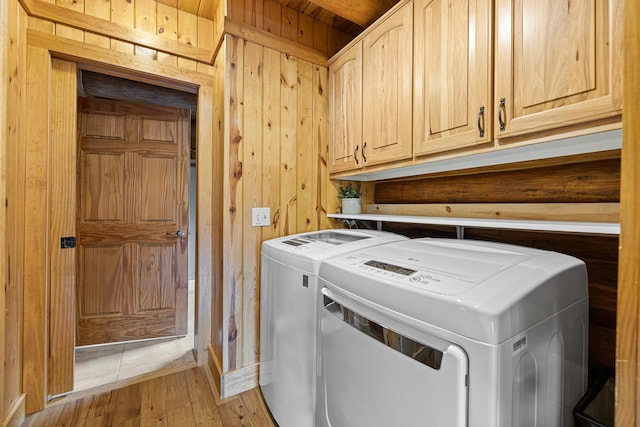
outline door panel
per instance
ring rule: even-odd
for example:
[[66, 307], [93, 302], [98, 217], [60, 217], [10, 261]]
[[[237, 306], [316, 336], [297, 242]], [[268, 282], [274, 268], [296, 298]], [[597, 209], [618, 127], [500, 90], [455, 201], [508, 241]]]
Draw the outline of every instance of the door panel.
[[363, 39], [362, 98], [362, 157], [366, 165], [407, 158], [412, 156], [412, 91], [413, 59], [412, 39], [413, 35], [413, 8], [411, 4], [407, 4], [381, 23]]
[[167, 309], [171, 309], [175, 307], [175, 291], [174, 287], [175, 273], [173, 266], [173, 261], [175, 258], [175, 249], [174, 245], [168, 244], [146, 244], [137, 246], [139, 267], [136, 279], [136, 294], [138, 298], [138, 312]]
[[495, 2], [497, 32], [495, 56], [495, 95], [494, 104], [498, 109], [494, 119], [494, 127], [499, 138], [583, 123], [617, 115], [621, 110], [621, 63], [623, 39], [619, 28], [622, 21], [622, 1], [605, 1], [585, 0], [578, 2], [547, 0], [499, 0]]
[[329, 73], [330, 103], [329, 109], [330, 135], [330, 168], [331, 172], [343, 171], [361, 167], [361, 156], [357, 151], [361, 148], [362, 138], [362, 48], [360, 42], [358, 44], [342, 54], [330, 67]]
[[[79, 184], [78, 241], [80, 249], [78, 295], [77, 344], [83, 345], [186, 334], [187, 322], [187, 249], [188, 221], [188, 186], [190, 114], [188, 110], [142, 105], [114, 101], [81, 99], [79, 103]], [[182, 229], [182, 237], [176, 233]]]
[[85, 246], [81, 248], [80, 263], [82, 268], [79, 277], [79, 294], [81, 301], [79, 314], [81, 317], [99, 315], [114, 315], [123, 313], [123, 296], [124, 278], [123, 274], [124, 252], [122, 245], [103, 245], [99, 246]]
[[84, 222], [95, 221], [123, 221], [123, 207], [124, 155], [120, 154], [98, 153], [83, 153], [82, 160], [85, 171], [83, 183], [84, 187], [81, 192], [84, 196], [80, 202], [83, 206], [81, 210]]
[[[175, 205], [176, 200], [175, 196], [177, 190], [176, 186], [177, 182], [171, 178], [176, 176], [177, 172], [177, 163], [175, 159], [158, 157], [145, 156], [141, 156], [140, 159], [141, 172], [140, 181], [141, 186], [140, 191], [142, 203], [139, 210], [140, 216], [139, 221], [175, 221], [176, 208]], [[165, 183], [162, 187], [158, 189], [157, 182]]]
[[486, 143], [492, 140], [491, 119], [491, 41], [492, 25], [491, 2], [487, 0], [462, 0], [451, 2], [440, 0], [416, 0], [414, 22], [415, 64], [414, 87], [414, 154], [420, 155], [438, 153]]

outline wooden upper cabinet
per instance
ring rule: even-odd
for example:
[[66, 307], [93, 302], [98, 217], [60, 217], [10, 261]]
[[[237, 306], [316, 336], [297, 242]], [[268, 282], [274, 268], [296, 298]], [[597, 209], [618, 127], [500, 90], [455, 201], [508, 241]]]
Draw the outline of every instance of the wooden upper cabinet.
[[494, 125], [497, 138], [572, 125], [609, 117], [621, 113], [622, 73], [622, 0], [583, 0], [579, 1], [537, 0], [497, 0], [496, 7], [495, 99]]
[[362, 137], [362, 45], [358, 43], [346, 51], [334, 62], [329, 66], [329, 102], [330, 144], [329, 148], [330, 164], [330, 171], [335, 172], [349, 170], [361, 167], [361, 154], [357, 151], [361, 150]]
[[445, 151], [490, 142], [492, 138], [492, 104], [491, 100], [492, 78], [491, 49], [492, 17], [490, 0], [414, 0], [414, 75], [413, 150], [416, 155]]
[[413, 12], [412, 3], [404, 1], [404, 4], [374, 24], [361, 39], [336, 55], [329, 64], [329, 75], [330, 169], [332, 173], [353, 170], [369, 165], [408, 158], [412, 156], [412, 95], [413, 51], [412, 44]]
[[409, 3], [378, 24], [362, 41], [363, 59], [362, 97], [363, 101], [363, 129], [362, 158], [366, 165], [407, 158], [412, 156], [412, 84], [413, 50], [412, 46], [413, 32], [413, 5]]

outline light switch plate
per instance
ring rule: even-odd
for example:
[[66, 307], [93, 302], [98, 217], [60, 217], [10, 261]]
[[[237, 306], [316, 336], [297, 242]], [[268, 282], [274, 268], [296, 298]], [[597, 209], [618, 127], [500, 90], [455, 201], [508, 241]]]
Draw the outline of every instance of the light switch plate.
[[252, 208], [252, 226], [270, 226], [270, 208]]

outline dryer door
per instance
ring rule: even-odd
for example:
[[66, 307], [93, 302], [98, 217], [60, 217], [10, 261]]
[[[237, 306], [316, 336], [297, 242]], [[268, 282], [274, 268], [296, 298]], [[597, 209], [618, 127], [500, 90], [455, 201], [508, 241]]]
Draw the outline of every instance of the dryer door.
[[[321, 316], [321, 378], [319, 382], [317, 414], [317, 425], [339, 427], [405, 426], [460, 427], [467, 425], [468, 390], [467, 385], [468, 361], [466, 353], [458, 346], [435, 337], [421, 340], [429, 343], [419, 342], [414, 338], [424, 334], [411, 327], [402, 328], [397, 322], [385, 317], [373, 307], [352, 300], [323, 287], [324, 305]], [[384, 325], [392, 325], [397, 330], [391, 330]]]

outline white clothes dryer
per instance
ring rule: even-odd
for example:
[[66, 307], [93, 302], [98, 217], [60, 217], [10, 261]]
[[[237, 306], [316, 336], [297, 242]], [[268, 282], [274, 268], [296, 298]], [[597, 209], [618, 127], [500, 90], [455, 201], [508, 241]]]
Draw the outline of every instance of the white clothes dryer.
[[262, 244], [261, 264], [260, 319], [260, 365], [259, 380], [261, 391], [272, 415], [281, 427], [305, 427], [314, 425], [315, 415], [316, 389], [317, 315], [321, 307], [317, 276], [321, 261], [327, 258], [385, 243], [407, 239], [400, 235], [377, 231], [336, 229], [305, 233], [268, 240]]
[[324, 305], [320, 317], [320, 378], [318, 382], [317, 425], [337, 427], [414, 426], [437, 427], [556, 427], [573, 425], [572, 409], [587, 388], [588, 294], [586, 268], [582, 261], [563, 254], [504, 244], [463, 240], [417, 239], [379, 246], [335, 257], [321, 264], [319, 283]]

